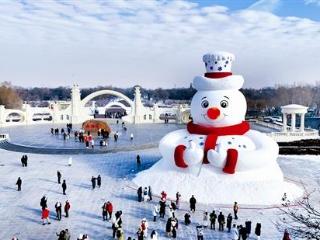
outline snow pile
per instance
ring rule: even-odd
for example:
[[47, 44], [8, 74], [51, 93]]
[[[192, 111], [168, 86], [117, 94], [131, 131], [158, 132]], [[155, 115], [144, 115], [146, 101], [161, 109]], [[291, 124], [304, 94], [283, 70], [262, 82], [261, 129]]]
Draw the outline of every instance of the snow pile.
[[[213, 203], [216, 204], [232, 204], [236, 201], [241, 204], [268, 205], [281, 203], [283, 194], [287, 193], [288, 199], [292, 200], [300, 197], [303, 193], [303, 189], [292, 183], [284, 181], [282, 173], [279, 167], [271, 169], [264, 169], [252, 171], [238, 172], [232, 175], [226, 174], [207, 165], [203, 165], [198, 176], [197, 173], [188, 172], [169, 165], [162, 159], [148, 170], [139, 173], [132, 181], [139, 186], [151, 186], [154, 193], [159, 193], [164, 190], [168, 193], [169, 198], [175, 199], [175, 195], [178, 190], [182, 194], [182, 198], [186, 201], [194, 194], [198, 201], [207, 204]], [[271, 177], [269, 173], [273, 173]]]

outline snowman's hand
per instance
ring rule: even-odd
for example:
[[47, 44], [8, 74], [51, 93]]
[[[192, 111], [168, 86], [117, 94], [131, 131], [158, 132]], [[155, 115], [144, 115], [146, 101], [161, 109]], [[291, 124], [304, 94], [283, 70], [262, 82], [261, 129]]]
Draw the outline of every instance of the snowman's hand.
[[223, 168], [225, 165], [225, 161], [226, 163], [225, 157], [222, 156], [221, 153], [218, 152], [212, 149], [210, 149], [207, 153], [207, 157], [210, 163], [211, 164], [216, 167], [221, 168]]
[[192, 166], [200, 163], [203, 161], [204, 153], [202, 148], [197, 147], [195, 143], [192, 141], [191, 140], [189, 147], [185, 149], [184, 153], [184, 157], [183, 155], [185, 162], [189, 165], [187, 166]]

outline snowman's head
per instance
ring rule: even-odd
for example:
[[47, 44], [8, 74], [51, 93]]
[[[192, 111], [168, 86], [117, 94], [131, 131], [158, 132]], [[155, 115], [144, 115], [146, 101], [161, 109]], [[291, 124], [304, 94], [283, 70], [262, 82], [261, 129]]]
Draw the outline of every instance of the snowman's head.
[[245, 118], [246, 111], [247, 107], [245, 98], [242, 93], [238, 90], [213, 90], [209, 91], [197, 91], [192, 100], [191, 105], [191, 115], [194, 123], [210, 127], [221, 127], [233, 125], [241, 123]]

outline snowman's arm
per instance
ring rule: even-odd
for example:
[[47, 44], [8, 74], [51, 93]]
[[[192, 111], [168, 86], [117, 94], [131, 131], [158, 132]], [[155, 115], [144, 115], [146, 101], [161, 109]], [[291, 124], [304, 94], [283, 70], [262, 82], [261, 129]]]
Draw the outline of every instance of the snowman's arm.
[[184, 153], [186, 149], [186, 146], [182, 145], [178, 145], [175, 149], [174, 154], [174, 159], [176, 166], [180, 167], [181, 168], [187, 168], [188, 166], [185, 161], [184, 158]]
[[276, 158], [277, 160], [279, 148], [277, 144], [274, 140], [263, 133], [257, 131], [251, 130], [244, 134], [247, 136], [254, 142], [256, 149], [251, 151], [239, 151], [237, 170], [240, 171], [244, 171], [253, 169], [262, 168], [276, 163]]
[[[188, 136], [188, 132], [184, 129], [180, 129], [182, 130], [177, 130], [169, 133], [162, 138], [159, 144], [159, 149], [163, 158], [171, 162], [169, 163], [174, 163], [175, 161], [174, 155], [175, 155], [176, 150], [177, 146], [182, 145], [183, 139]], [[180, 151], [179, 149], [180, 153], [182, 150], [182, 146]]]

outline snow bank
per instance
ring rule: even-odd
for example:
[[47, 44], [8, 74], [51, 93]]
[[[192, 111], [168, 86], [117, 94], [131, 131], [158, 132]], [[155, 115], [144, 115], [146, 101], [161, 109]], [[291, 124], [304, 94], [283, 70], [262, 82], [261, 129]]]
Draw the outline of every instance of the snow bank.
[[178, 190], [182, 194], [182, 198], [186, 201], [194, 194], [198, 202], [208, 204], [212, 203], [217, 204], [232, 204], [236, 201], [241, 204], [268, 205], [281, 203], [281, 199], [284, 193], [287, 193], [288, 199], [292, 200], [298, 198], [303, 194], [303, 190], [294, 184], [284, 181], [282, 173], [278, 166], [274, 166], [260, 170], [242, 172], [238, 172], [232, 175], [226, 174], [207, 165], [203, 165], [198, 176], [198, 171], [194, 173], [184, 169], [182, 170], [167, 164], [167, 162], [162, 159], [149, 169], [139, 173], [132, 181], [139, 186], [151, 186], [154, 193], [159, 193], [164, 190], [168, 193], [169, 198], [175, 199], [175, 195]]

